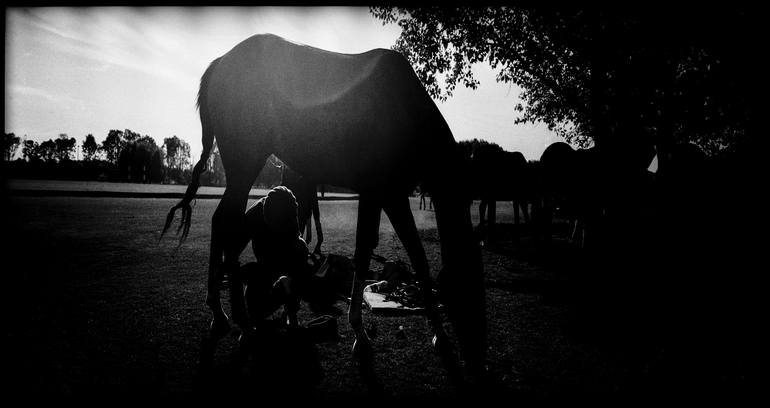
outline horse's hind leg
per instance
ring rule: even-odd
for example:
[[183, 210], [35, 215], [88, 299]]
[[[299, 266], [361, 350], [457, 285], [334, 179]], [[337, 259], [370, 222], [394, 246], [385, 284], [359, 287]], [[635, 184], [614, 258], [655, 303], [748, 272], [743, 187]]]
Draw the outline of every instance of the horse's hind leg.
[[221, 221], [221, 206], [218, 206], [212, 219], [212, 229], [210, 245], [210, 254], [208, 274], [206, 303], [213, 315], [213, 317], [210, 327], [211, 336], [215, 338], [221, 337], [228, 333], [230, 329], [227, 315], [222, 307], [220, 298], [219, 287], [220, 284], [219, 273], [222, 267], [223, 253], [223, 246], [222, 241], [225, 240], [220, 227]]
[[485, 219], [487, 211], [487, 206], [488, 204], [486, 199], [482, 198], [479, 203], [479, 226], [481, 227], [485, 226]]
[[438, 312], [437, 303], [432, 290], [432, 282], [429, 271], [429, 267], [425, 251], [418, 233], [408, 199], [399, 197], [387, 202], [384, 209], [399, 238], [407, 251], [411, 263], [421, 287], [420, 289], [425, 300], [426, 313], [434, 335], [434, 344], [452, 380], [456, 382], [460, 381], [459, 363], [443, 326], [442, 321]]
[[514, 212], [514, 224], [518, 226], [520, 223], [519, 200], [513, 200], [512, 203], [513, 208]]

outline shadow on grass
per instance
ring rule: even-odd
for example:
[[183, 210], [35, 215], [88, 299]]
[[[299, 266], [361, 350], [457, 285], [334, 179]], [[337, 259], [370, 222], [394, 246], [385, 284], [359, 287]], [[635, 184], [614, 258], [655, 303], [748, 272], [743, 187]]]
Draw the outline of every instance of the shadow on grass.
[[[237, 341], [236, 347], [227, 347], [234, 339], [212, 336], [206, 333], [201, 336], [198, 369], [195, 380], [194, 395], [205, 398], [232, 397], [241, 398], [255, 403], [279, 400], [287, 401], [308, 399], [314, 396], [316, 387], [323, 375], [316, 347], [312, 342], [303, 328], [293, 329], [285, 329], [281, 328], [264, 332], [247, 342]], [[225, 358], [219, 358], [217, 352], [220, 347], [226, 349]]]

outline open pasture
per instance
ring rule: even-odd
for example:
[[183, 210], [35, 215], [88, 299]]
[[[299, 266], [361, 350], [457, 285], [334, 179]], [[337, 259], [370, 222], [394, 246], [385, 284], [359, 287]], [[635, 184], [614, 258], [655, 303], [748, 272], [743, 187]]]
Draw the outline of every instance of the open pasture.
[[[173, 234], [157, 241], [167, 212], [177, 200], [134, 198], [12, 197], [5, 225], [12, 240], [6, 246], [12, 266], [3, 272], [10, 275], [14, 295], [5, 299], [9, 303], [11, 351], [17, 367], [15, 390], [29, 390], [33, 395], [54, 394], [85, 396], [104, 393], [109, 395], [190, 397], [223, 393], [200, 382], [199, 354], [211, 315], [204, 303], [211, 217], [219, 200], [196, 200], [191, 231], [187, 241], [179, 247]], [[498, 248], [483, 250], [487, 288], [490, 368], [500, 377], [503, 391], [520, 396], [551, 396], [574, 392], [606, 392], [624, 384], [623, 370], [606, 354], [589, 345], [571, 338], [566, 331], [569, 303], [549, 294], [548, 286], [569, 277], [568, 266], [538, 261], [527, 238], [513, 241], [510, 203], [498, 203], [498, 217], [504, 237]], [[455, 395], [430, 344], [431, 334], [423, 316], [379, 317], [365, 311], [365, 323], [376, 325], [375, 369], [387, 397], [451, 398]], [[368, 392], [350, 355], [354, 337], [345, 315], [338, 317], [340, 342], [316, 344], [324, 377], [310, 395], [324, 399], [366, 398]], [[325, 238], [323, 251], [353, 257], [357, 200], [319, 202]], [[239, 392], [250, 393], [250, 376], [234, 362], [237, 351], [236, 338], [229, 336], [219, 342], [212, 365], [222, 385], [231, 380], [243, 385]], [[433, 211], [418, 211], [418, 198], [411, 198], [412, 208], [435, 277], [440, 264], [439, 244]], [[407, 256], [383, 213], [377, 255], [409, 262]], [[299, 319], [307, 321], [314, 317], [304, 303]], [[253, 256], [247, 248], [240, 260], [245, 263]], [[395, 336], [398, 326], [403, 326], [406, 339]], [[336, 306], [346, 311], [347, 305], [341, 300]], [[473, 219], [477, 223], [477, 208], [474, 204]], [[382, 266], [372, 260], [371, 270]], [[570, 250], [567, 244], [556, 247]]]

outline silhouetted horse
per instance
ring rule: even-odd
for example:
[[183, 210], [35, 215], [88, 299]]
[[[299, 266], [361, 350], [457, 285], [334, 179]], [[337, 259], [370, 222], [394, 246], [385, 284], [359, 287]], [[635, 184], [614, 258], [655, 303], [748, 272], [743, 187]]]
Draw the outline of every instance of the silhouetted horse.
[[551, 222], [554, 214], [566, 218], [572, 223], [572, 239], [578, 241], [582, 247], [595, 236], [591, 230], [603, 225], [607, 212], [611, 211], [618, 216], [613, 222], [621, 221], [624, 216], [620, 215], [638, 206], [638, 202], [651, 193], [651, 175], [647, 169], [655, 153], [651, 146], [641, 144], [633, 147], [619, 147], [615, 149], [594, 147], [576, 150], [564, 142], [557, 142], [548, 146], [544, 151], [539, 162], [540, 172], [539, 200], [537, 205], [539, 229], [549, 239]]
[[[432, 211], [433, 207], [433, 202], [432, 198], [427, 191], [426, 191], [424, 186], [420, 186], [419, 197], [420, 202], [419, 203], [419, 209], [422, 210], [428, 210], [429, 206]], [[426, 200], [426, 195], [428, 198], [427, 203]]]
[[571, 238], [579, 241], [581, 246], [585, 244], [586, 230], [602, 213], [602, 204], [601, 175], [599, 169], [599, 159], [595, 148], [575, 150], [565, 142], [555, 142], [547, 147], [542, 154], [539, 163], [539, 199], [535, 206], [538, 228], [546, 240], [550, 239], [552, 218], [557, 215], [569, 219], [572, 226]]
[[[484, 278], [480, 251], [473, 239], [468, 196], [458, 193], [454, 184], [459, 178], [457, 145], [445, 120], [405, 58], [393, 50], [378, 49], [359, 54], [338, 54], [290, 42], [273, 35], [254, 35], [212, 62], [202, 77], [198, 98], [202, 130], [203, 150], [183, 199], [169, 211], [164, 229], [168, 230], [177, 209], [182, 209], [181, 240], [186, 237], [191, 220], [191, 202], [195, 196], [215, 136], [228, 182], [225, 193], [213, 216], [207, 301], [214, 316], [212, 330], [225, 333], [229, 320], [222, 307], [216, 278], [218, 269], [237, 270], [240, 251], [237, 238], [243, 234], [247, 193], [271, 152], [298, 173], [310, 177], [316, 183], [347, 187], [359, 193], [355, 255], [355, 270], [349, 320], [356, 335], [353, 352], [365, 362], [372, 361], [371, 343], [363, 327], [361, 312], [364, 281], [377, 239], [381, 211], [385, 211], [407, 252], [424, 292], [428, 319], [435, 334], [434, 342], [453, 379], [460, 381], [459, 366], [436, 307], [428, 263], [407, 199], [419, 182], [428, 182], [435, 203], [443, 266], [438, 278], [439, 292], [455, 330], [468, 371], [475, 376], [483, 375], [486, 358], [486, 328]], [[247, 336], [253, 334], [248, 322], [240, 283], [235, 273], [227, 273], [231, 278], [230, 294], [233, 320]]]
[[529, 223], [529, 205], [533, 192], [527, 161], [521, 152], [510, 152], [504, 151], [493, 145], [480, 145], [472, 152], [471, 166], [475, 182], [475, 195], [480, 199], [479, 208], [479, 228], [484, 236], [482, 240], [493, 237], [496, 223], [496, 201], [512, 201], [514, 213], [514, 224], [520, 224], [520, 209], [523, 214], [524, 220]]

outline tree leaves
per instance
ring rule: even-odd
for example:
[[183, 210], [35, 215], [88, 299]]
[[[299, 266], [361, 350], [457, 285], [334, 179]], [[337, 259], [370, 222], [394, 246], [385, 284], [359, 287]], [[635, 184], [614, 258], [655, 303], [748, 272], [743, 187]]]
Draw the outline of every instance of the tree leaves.
[[[749, 108], [745, 92], [751, 89], [750, 83], [736, 75], [748, 59], [746, 55], [756, 41], [746, 13], [739, 10], [722, 10], [703, 8], [696, 10], [624, 10], [617, 8], [559, 9], [555, 10], [511, 7], [402, 8], [396, 7], [372, 7], [371, 13], [385, 24], [398, 24], [403, 31], [393, 48], [405, 55], [430, 95], [439, 100], [447, 100], [458, 85], [474, 89], [480, 84], [472, 75], [471, 64], [485, 62], [500, 70], [496, 80], [517, 85], [523, 90], [519, 98], [524, 102], [514, 109], [517, 123], [541, 121], [574, 144], [584, 145], [600, 135], [616, 139], [649, 133], [647, 143], [680, 140], [694, 141], [715, 151], [730, 145], [745, 131]], [[713, 33], [716, 26], [721, 27], [720, 34]]]
[[5, 133], [2, 142], [3, 161], [10, 161], [15, 153], [22, 140], [13, 133]]

